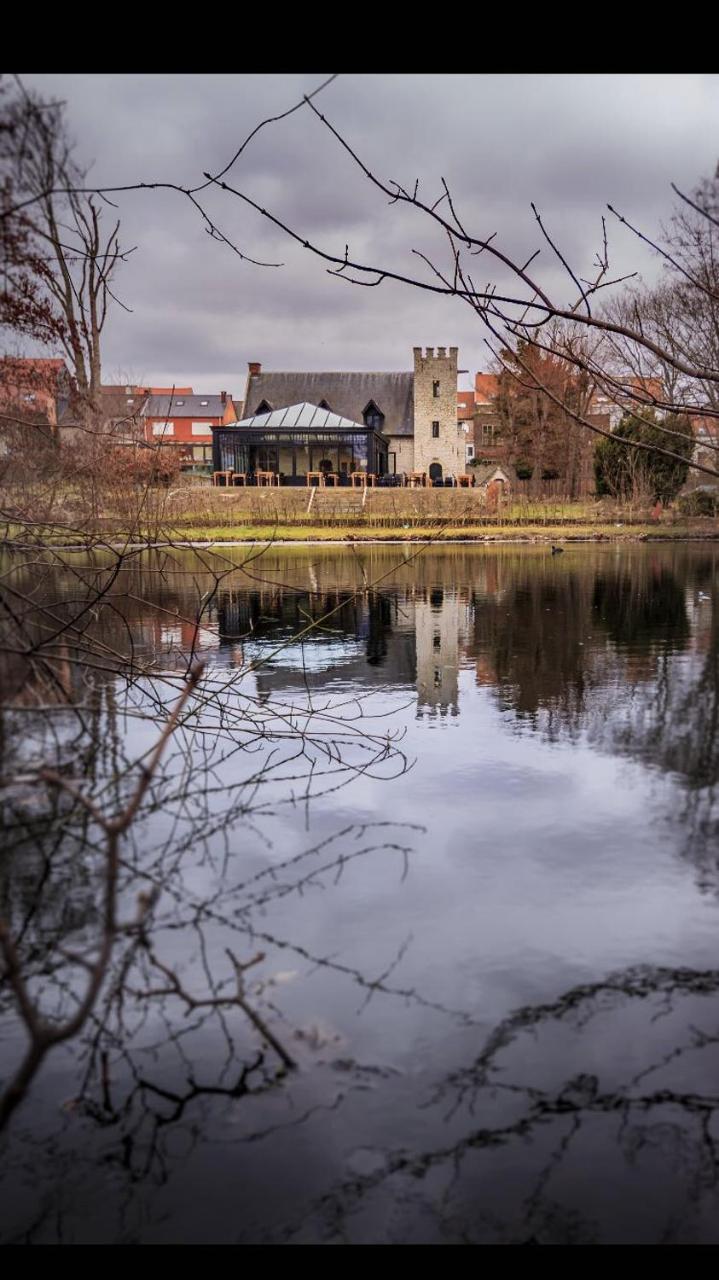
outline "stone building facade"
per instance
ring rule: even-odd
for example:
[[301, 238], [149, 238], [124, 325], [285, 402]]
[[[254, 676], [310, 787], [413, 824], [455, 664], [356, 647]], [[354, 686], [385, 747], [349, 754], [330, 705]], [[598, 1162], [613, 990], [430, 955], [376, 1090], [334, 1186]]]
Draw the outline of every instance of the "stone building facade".
[[305, 402], [365, 425], [381, 433], [387, 439], [389, 472], [399, 474], [420, 470], [437, 477], [458, 476], [466, 471], [466, 442], [471, 438], [458, 423], [457, 393], [458, 351], [456, 347], [421, 348], [414, 348], [414, 368], [412, 372], [304, 372], [264, 371], [260, 362], [249, 362], [244, 404], [244, 417], [259, 415]]
[[458, 422], [457, 381], [458, 347], [416, 348], [414, 354], [414, 471], [425, 471], [433, 479], [465, 473], [465, 434]]

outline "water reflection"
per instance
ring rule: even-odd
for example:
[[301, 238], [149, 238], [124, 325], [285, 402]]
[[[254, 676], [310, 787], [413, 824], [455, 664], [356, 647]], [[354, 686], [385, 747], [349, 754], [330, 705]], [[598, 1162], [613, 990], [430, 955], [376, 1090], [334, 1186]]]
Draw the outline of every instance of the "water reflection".
[[[73, 666], [71, 640], [48, 671], [8, 665], [4, 747], [8, 768], [13, 717], [40, 701], [53, 704], [52, 726], [21, 744], [25, 764], [57, 747], [95, 795], [127, 769], [152, 732], [144, 717], [199, 651], [209, 662], [207, 704], [173, 751], [123, 854], [123, 918], [131, 922], [89, 1027], [48, 1068], [3, 1141], [2, 1240], [214, 1240], [502, 1242], [718, 1241], [717, 1089], [717, 659], [716, 558], [712, 547], [575, 548], [554, 559], [545, 548], [429, 548], [409, 563], [399, 548], [273, 550], [218, 577], [188, 552], [142, 559], [115, 585], [112, 612], [91, 623], [98, 660], [91, 689]], [[92, 940], [97, 890], [92, 822], [75, 806], [34, 793], [16, 796], [5, 817], [12, 837], [0, 869], [0, 910], [23, 940], [36, 989], [63, 1008], [73, 986], [58, 958]], [[3, 991], [2, 1075], [22, 1036]], [[119, 659], [133, 658], [138, 674], [128, 689], [116, 676]], [[54, 609], [78, 588], [54, 575]]]

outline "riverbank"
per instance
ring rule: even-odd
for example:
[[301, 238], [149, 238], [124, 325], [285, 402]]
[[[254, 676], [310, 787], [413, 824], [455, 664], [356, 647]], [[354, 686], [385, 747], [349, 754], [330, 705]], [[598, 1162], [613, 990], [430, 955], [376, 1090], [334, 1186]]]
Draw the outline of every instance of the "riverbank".
[[589, 526], [569, 527], [565, 525], [519, 527], [515, 525], [483, 526], [412, 527], [407, 529], [378, 529], [365, 526], [343, 527], [323, 526], [241, 526], [210, 529], [200, 527], [176, 529], [168, 541], [181, 540], [193, 545], [254, 543], [270, 541], [289, 544], [406, 543], [426, 542], [441, 543], [545, 543], [550, 544], [606, 542], [682, 541], [691, 540], [711, 541], [719, 539], [719, 523], [711, 520], [711, 529], [693, 527], [694, 523], [662, 527], [657, 525]]
[[632, 541], [719, 537], [719, 519], [667, 510], [653, 520], [649, 509], [607, 500], [545, 501], [511, 500], [492, 512], [474, 490], [311, 490], [263, 490], [173, 490], [155, 527], [168, 531], [172, 540], [225, 543], [275, 540], [290, 543], [313, 542], [487, 542]]
[[231, 490], [183, 486], [169, 491], [110, 491], [94, 498], [91, 511], [84, 490], [76, 486], [53, 491], [51, 503], [43, 490], [4, 494], [5, 541], [54, 546], [131, 543], [189, 545], [226, 545], [274, 542], [292, 544], [419, 543], [560, 543], [713, 540], [719, 538], [719, 519], [667, 509], [656, 520], [649, 509], [606, 499], [558, 502], [510, 501], [492, 512], [473, 490], [317, 490], [256, 488]]
[[394, 529], [363, 527], [256, 526], [158, 528], [124, 533], [116, 530], [106, 536], [88, 535], [80, 532], [69, 534], [67, 529], [49, 527], [37, 529], [35, 538], [28, 538], [26, 529], [12, 529], [6, 545], [25, 548], [43, 546], [59, 550], [86, 549], [93, 546], [133, 550], [143, 547], [204, 548], [217, 545], [226, 547], [264, 544], [306, 546], [316, 545], [333, 546], [414, 544], [469, 545], [513, 544], [566, 546], [598, 543], [711, 542], [719, 540], [719, 521], [708, 521], [671, 525], [582, 526], [570, 527], [566, 525], [528, 527], [483, 525], [477, 528], [459, 526]]

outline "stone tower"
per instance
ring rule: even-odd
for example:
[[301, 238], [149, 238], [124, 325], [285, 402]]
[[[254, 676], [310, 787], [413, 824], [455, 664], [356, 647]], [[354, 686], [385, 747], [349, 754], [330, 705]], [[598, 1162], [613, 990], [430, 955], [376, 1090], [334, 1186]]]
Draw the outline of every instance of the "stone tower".
[[458, 682], [460, 626], [460, 606], [457, 596], [445, 595], [442, 589], [433, 589], [425, 599], [417, 599], [415, 605], [415, 627], [417, 666], [417, 715], [458, 714]]
[[458, 347], [428, 348], [414, 347], [414, 470], [424, 471], [433, 476], [456, 476], [465, 472], [465, 434], [458, 426], [457, 383]]

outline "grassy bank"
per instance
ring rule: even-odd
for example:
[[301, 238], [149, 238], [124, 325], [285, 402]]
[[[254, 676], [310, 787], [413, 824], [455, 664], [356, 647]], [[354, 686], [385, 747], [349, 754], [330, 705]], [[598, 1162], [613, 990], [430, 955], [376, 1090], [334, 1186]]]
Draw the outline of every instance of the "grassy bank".
[[381, 529], [359, 526], [272, 525], [232, 525], [213, 527], [187, 525], [129, 531], [118, 529], [98, 540], [79, 533], [69, 534], [66, 529], [47, 527], [30, 535], [19, 527], [8, 531], [8, 540], [24, 544], [63, 547], [84, 547], [91, 541], [116, 545], [127, 540], [136, 546], [139, 541], [154, 544], [223, 544], [269, 542], [306, 543], [436, 542], [494, 543], [498, 542], [563, 544], [597, 542], [618, 542], [700, 540], [719, 540], [719, 522], [711, 521], [697, 526], [697, 522], [664, 526], [635, 524], [622, 526], [543, 525], [518, 527], [514, 525], [450, 526], [416, 526], [410, 529], [385, 528]]
[[110, 490], [96, 495], [91, 511], [80, 486], [53, 489], [50, 503], [41, 489], [3, 494], [7, 539], [26, 543], [77, 546], [102, 540], [116, 544], [127, 537], [132, 541], [196, 543], [301, 542], [368, 542], [375, 541], [560, 542], [719, 539], [719, 518], [683, 516], [669, 509], [653, 522], [648, 508], [601, 499], [572, 502], [513, 500], [492, 511], [478, 492], [465, 490], [388, 490], [224, 489], [183, 485], [171, 490]]
[[174, 529], [170, 535], [170, 539], [197, 542], [238, 542], [275, 540], [293, 542], [322, 542], [333, 541], [364, 542], [376, 540], [398, 542], [431, 540], [436, 541], [538, 541], [547, 542], [669, 540], [692, 538], [719, 539], [719, 523], [711, 521], [712, 528], [694, 528], [690, 523], [663, 527], [655, 525], [597, 526], [538, 525], [534, 526], [498, 525], [469, 526], [464, 524], [438, 528], [434, 526], [415, 526], [410, 529], [396, 528], [374, 528], [365, 526], [251, 525], [224, 526], [214, 528], [186, 526]]

